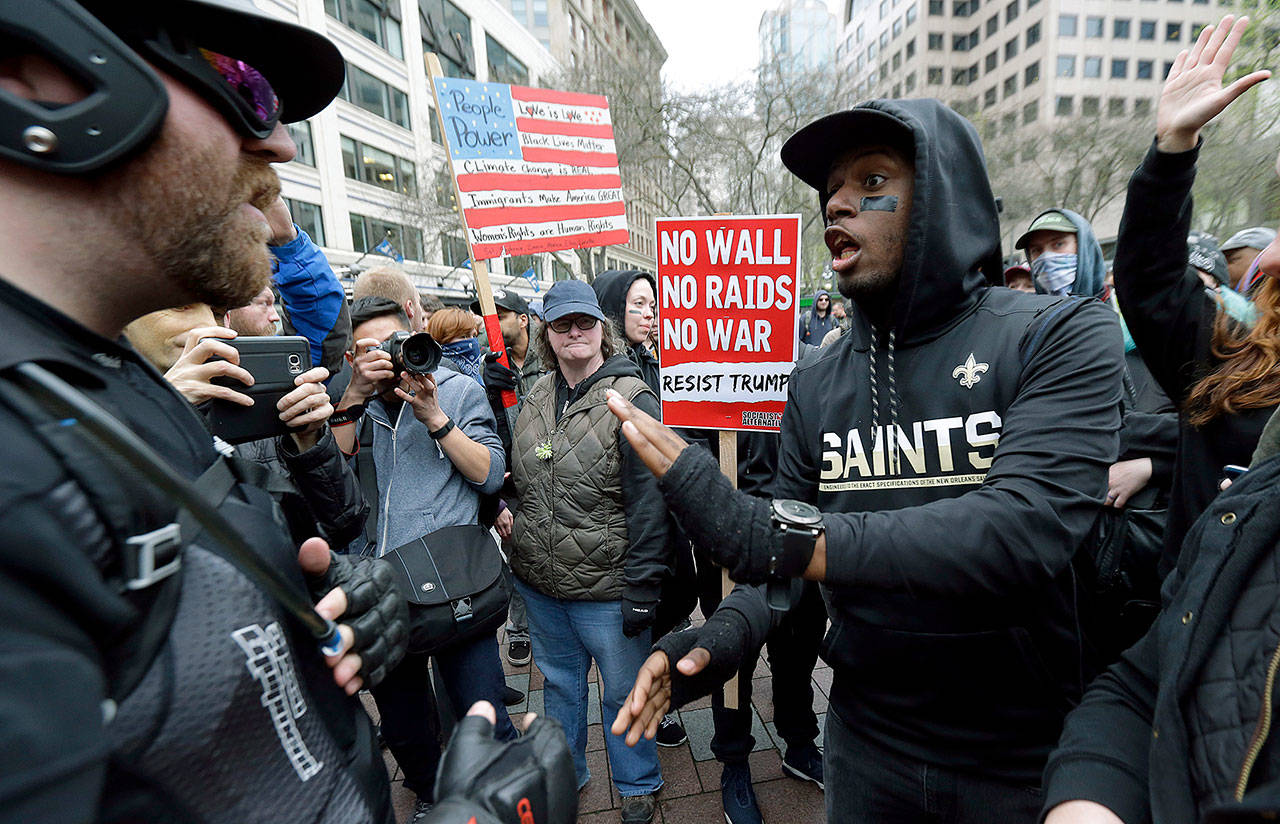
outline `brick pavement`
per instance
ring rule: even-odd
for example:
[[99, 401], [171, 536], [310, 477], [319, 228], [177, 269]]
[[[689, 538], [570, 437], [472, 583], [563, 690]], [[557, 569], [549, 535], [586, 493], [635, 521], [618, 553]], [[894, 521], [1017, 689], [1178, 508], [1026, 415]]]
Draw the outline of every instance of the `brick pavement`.
[[[699, 699], [678, 712], [690, 738], [686, 745], [658, 749], [665, 785], [659, 794], [659, 813], [654, 821], [670, 824], [717, 824], [723, 821], [719, 788], [720, 766], [711, 755], [712, 719], [709, 699]], [[772, 689], [763, 655], [753, 675], [753, 734], [757, 743], [749, 760], [756, 794], [765, 820], [771, 824], [817, 824], [824, 821], [823, 795], [816, 786], [782, 775], [780, 742], [772, 723]], [[589, 679], [589, 727], [587, 761], [593, 777], [579, 796], [579, 824], [607, 824], [620, 821], [620, 801], [610, 779], [600, 718], [598, 674], [593, 666]], [[542, 711], [542, 676], [535, 663], [522, 667], [513, 667], [503, 659], [508, 684], [526, 694], [526, 701], [508, 709], [517, 726], [527, 711]], [[392, 797], [399, 822], [405, 822], [414, 804], [413, 793], [405, 789], [392, 756], [385, 754], [392, 779]], [[814, 674], [814, 708], [823, 727], [832, 673], [820, 659]], [[376, 718], [372, 700], [365, 696], [366, 704]]]

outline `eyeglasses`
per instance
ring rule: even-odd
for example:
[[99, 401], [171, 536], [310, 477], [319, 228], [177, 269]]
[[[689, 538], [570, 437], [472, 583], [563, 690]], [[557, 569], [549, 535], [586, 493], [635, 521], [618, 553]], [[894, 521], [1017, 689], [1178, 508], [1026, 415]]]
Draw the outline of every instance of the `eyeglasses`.
[[259, 71], [245, 62], [202, 48], [198, 51], [204, 59], [221, 77], [240, 100], [247, 105], [262, 128], [269, 126], [273, 129], [280, 115], [280, 102], [271, 85]]
[[559, 319], [549, 322], [548, 325], [552, 331], [562, 334], [569, 332], [571, 327], [575, 326], [580, 330], [586, 331], [595, 327], [598, 323], [598, 319], [592, 316], [586, 315], [579, 315]]
[[236, 130], [247, 137], [265, 139], [271, 135], [281, 117], [282, 105], [271, 84], [258, 69], [242, 60], [198, 46], [193, 36], [172, 32], [161, 28], [126, 39], [138, 49], [185, 82], [218, 109]]

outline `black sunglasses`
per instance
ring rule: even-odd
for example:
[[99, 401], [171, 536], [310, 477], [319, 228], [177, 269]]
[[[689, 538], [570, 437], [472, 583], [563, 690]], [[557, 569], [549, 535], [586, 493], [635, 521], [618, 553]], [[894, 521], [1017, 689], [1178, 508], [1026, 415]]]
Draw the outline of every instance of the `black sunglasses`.
[[598, 319], [592, 316], [586, 315], [579, 315], [559, 319], [549, 322], [548, 325], [552, 331], [562, 334], [569, 332], [571, 327], [575, 326], [580, 330], [586, 331], [595, 327], [598, 323]]

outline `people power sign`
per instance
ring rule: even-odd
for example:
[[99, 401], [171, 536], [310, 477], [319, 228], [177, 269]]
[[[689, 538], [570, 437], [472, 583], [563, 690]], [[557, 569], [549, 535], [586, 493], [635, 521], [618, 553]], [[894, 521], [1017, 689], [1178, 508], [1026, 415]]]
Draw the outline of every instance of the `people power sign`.
[[729, 430], [778, 431], [786, 398], [788, 379], [795, 362], [800, 223], [799, 215], [657, 219], [661, 397], [663, 421], [666, 425]]
[[456, 181], [459, 204], [474, 257], [479, 260], [629, 242], [629, 234], [608, 102], [604, 96], [438, 77], [434, 80], [447, 152]]

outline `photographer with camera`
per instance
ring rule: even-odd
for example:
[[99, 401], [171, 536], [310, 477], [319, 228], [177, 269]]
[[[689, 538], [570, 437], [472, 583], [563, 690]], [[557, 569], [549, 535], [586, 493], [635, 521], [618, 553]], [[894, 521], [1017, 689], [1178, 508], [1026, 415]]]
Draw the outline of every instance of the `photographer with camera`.
[[[365, 539], [353, 544], [350, 551], [377, 557], [396, 556], [394, 566], [414, 570], [421, 564], [440, 578], [426, 581], [415, 576], [404, 586], [405, 596], [446, 592], [456, 600], [477, 571], [496, 563], [497, 578], [488, 589], [472, 594], [465, 607], [457, 600], [450, 602], [455, 611], [475, 607], [477, 613], [442, 629], [427, 623], [431, 607], [414, 600], [409, 655], [372, 693], [380, 710], [383, 736], [405, 775], [405, 785], [419, 795], [413, 821], [430, 810], [436, 768], [441, 756], [435, 699], [427, 669], [432, 657], [452, 711], [459, 716], [476, 701], [487, 700], [496, 707], [496, 736], [503, 741], [516, 737], [503, 703], [504, 680], [496, 639], [496, 628], [505, 616], [509, 589], [496, 546], [485, 527], [480, 526], [481, 496], [498, 492], [505, 473], [505, 457], [486, 395], [480, 384], [440, 363], [440, 349], [426, 334], [409, 335], [410, 321], [397, 301], [370, 296], [356, 301], [351, 310], [355, 342], [351, 352], [352, 378], [330, 422], [341, 449], [357, 457], [357, 470], [374, 510], [366, 523]], [[500, 589], [502, 593], [492, 614], [480, 614], [480, 605]], [[441, 632], [451, 633], [448, 644], [442, 645]]]

